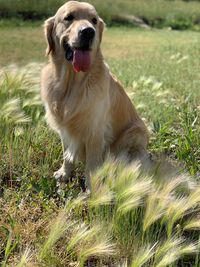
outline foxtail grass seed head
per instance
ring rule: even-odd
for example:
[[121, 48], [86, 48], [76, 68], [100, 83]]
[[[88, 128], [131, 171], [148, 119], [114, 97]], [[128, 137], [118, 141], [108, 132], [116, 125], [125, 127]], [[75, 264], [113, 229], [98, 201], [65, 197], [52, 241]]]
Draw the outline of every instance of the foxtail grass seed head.
[[82, 247], [79, 254], [79, 263], [80, 267], [83, 267], [86, 260], [93, 256], [100, 257], [104, 257], [104, 258], [112, 255], [115, 254], [115, 244], [113, 244], [110, 238], [111, 237], [101, 236], [100, 238], [91, 244], [87, 246]]
[[84, 246], [87, 242], [91, 241], [100, 234], [101, 234], [101, 230], [102, 230], [100, 225], [92, 226], [94, 227], [90, 228], [83, 223], [81, 225], [77, 225], [74, 230], [71, 237], [69, 242], [67, 246], [67, 250], [70, 251], [78, 245], [79, 245], [79, 250], [81, 246], [81, 243], [83, 243], [82, 246]]
[[31, 253], [32, 254], [30, 249], [28, 247], [24, 252], [22, 256], [21, 257], [19, 264], [18, 263], [17, 267], [23, 267], [27, 266], [28, 262], [30, 262], [32, 257]]
[[49, 235], [41, 250], [40, 255], [41, 260], [47, 256], [49, 252], [58, 240], [66, 233], [68, 229], [74, 225], [74, 222], [70, 220], [65, 211], [62, 211], [52, 223], [52, 224]]
[[112, 200], [114, 199], [114, 195], [113, 194], [106, 185], [99, 185], [99, 187], [96, 191], [92, 191], [92, 193], [91, 197], [88, 202], [89, 206], [92, 207], [96, 207], [104, 205], [108, 205], [111, 204]]
[[200, 218], [196, 218], [198, 219], [193, 219], [189, 221], [186, 222], [184, 227], [183, 230], [200, 230]]
[[133, 267], [142, 267], [144, 264], [149, 262], [155, 253], [155, 249], [156, 245], [155, 243], [153, 246], [142, 247], [138, 252], [138, 253], [133, 256], [133, 260], [130, 266]]
[[155, 264], [162, 260], [162, 259], [166, 254], [167, 253], [174, 249], [175, 248], [181, 245], [184, 241], [182, 238], [177, 238], [173, 237], [169, 239], [168, 239], [163, 243], [158, 246], [155, 253], [155, 260], [154, 258]]
[[164, 255], [163, 256], [161, 260], [154, 266], [157, 267], [165, 267], [170, 265], [171, 264], [172, 264], [182, 257], [183, 255], [195, 253], [197, 252], [197, 245], [193, 244], [186, 244], [186, 242], [182, 243], [181, 243], [171, 249]]

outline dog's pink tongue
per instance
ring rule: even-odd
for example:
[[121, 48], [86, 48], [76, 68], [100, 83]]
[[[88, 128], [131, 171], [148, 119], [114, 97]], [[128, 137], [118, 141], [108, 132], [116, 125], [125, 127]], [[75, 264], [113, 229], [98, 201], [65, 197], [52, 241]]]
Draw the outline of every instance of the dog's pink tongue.
[[74, 70], [77, 72], [81, 71], [85, 72], [89, 70], [91, 63], [90, 57], [90, 53], [89, 51], [75, 50], [74, 49], [73, 64]]

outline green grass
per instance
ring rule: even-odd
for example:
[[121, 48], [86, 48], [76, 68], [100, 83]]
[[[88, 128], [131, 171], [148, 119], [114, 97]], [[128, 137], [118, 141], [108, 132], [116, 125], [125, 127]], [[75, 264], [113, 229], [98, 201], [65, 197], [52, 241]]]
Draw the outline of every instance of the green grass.
[[0, 213], [4, 215], [0, 217], [0, 261], [2, 266], [69, 266], [69, 264], [82, 266], [108, 266], [112, 262], [114, 266], [175, 266], [185, 266], [189, 262], [196, 267], [200, 264], [198, 257], [199, 219], [197, 213], [199, 209], [199, 186], [198, 182], [200, 166], [200, 127], [199, 123], [200, 107], [200, 81], [199, 34], [195, 32], [183, 32], [159, 30], [141, 30], [122, 27], [107, 28], [102, 45], [105, 57], [111, 69], [122, 82], [149, 128], [151, 137], [149, 149], [157, 157], [163, 154], [189, 174], [174, 176], [167, 182], [162, 179], [171, 176], [168, 169], [163, 170], [157, 179], [149, 174], [143, 174], [134, 166], [130, 169], [112, 162], [105, 164], [93, 177], [93, 194], [89, 200], [80, 194], [81, 167], [77, 166], [72, 183], [58, 187], [52, 178], [53, 172], [61, 165], [62, 155], [60, 140], [45, 124], [44, 115], [39, 96], [39, 86], [40, 70], [46, 60], [44, 56], [45, 44], [41, 26], [12, 27], [0, 27], [0, 62], [0, 134], [1, 138], [0, 153]]
[[0, 52], [1, 56], [0, 63], [2, 65], [6, 65], [10, 63], [18, 63], [22, 65], [28, 63], [26, 62], [42, 61], [44, 60], [45, 48], [45, 42], [43, 37], [42, 22], [40, 27], [34, 27], [30, 26], [22, 27], [9, 27], [11, 26], [4, 27], [0, 27], [1, 36], [0, 45]]
[[[191, 1], [187, 2], [180, 0], [176, 0], [172, 1], [164, 0], [116, 0], [114, 5], [112, 0], [102, 1], [100, 0], [90, 0], [89, 2], [94, 5], [102, 18], [109, 24], [118, 21], [117, 17], [125, 15], [134, 15], [144, 19], [149, 25], [157, 27], [170, 27], [177, 29], [199, 28], [200, 10], [200, 3], [197, 1]], [[0, 0], [0, 13], [1, 17], [31, 19], [44, 19], [45, 17], [52, 16], [62, 4], [66, 2], [65, 0], [49, 0], [45, 1], [41, 0], [31, 0], [15, 1], [14, 6], [12, 0]]]

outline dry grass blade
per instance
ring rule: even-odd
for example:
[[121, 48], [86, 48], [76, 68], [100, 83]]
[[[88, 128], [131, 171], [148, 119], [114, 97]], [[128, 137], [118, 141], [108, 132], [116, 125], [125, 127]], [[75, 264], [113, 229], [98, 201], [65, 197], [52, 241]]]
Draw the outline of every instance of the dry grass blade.
[[105, 257], [113, 255], [115, 252], [115, 246], [111, 241], [109, 237], [106, 237], [106, 235], [104, 235], [97, 239], [100, 239], [98, 240], [97, 240], [93, 243], [83, 247], [82, 248], [80, 251], [79, 256], [79, 263], [80, 267], [83, 267], [86, 260], [93, 256], [97, 257], [101, 257], [101, 256]]
[[181, 251], [181, 256], [187, 254], [192, 254], [196, 253], [198, 249], [198, 245], [193, 243], [189, 244], [187, 244], [181, 248], [180, 253]]
[[28, 263], [31, 259], [31, 252], [29, 248], [27, 249], [26, 249], [22, 256], [18, 265], [16, 266], [18, 267], [22, 267], [27, 266]]
[[110, 181], [114, 180], [115, 175], [117, 167], [115, 163], [109, 159], [103, 164], [103, 166], [96, 171], [93, 175], [92, 180], [92, 193], [90, 198], [88, 202], [89, 206], [92, 207], [103, 205], [107, 205], [111, 203], [114, 197], [112, 192], [111, 189]]
[[190, 194], [188, 199], [188, 203], [189, 207], [191, 207], [195, 206], [200, 203], [200, 187], [199, 185], [194, 189], [196, 190], [193, 190]]
[[166, 219], [167, 217], [169, 221], [172, 220], [174, 222], [183, 216], [185, 212], [188, 208], [188, 199], [185, 197], [181, 197], [179, 198], [174, 198], [173, 201], [170, 202], [166, 212]]
[[166, 241], [156, 249], [154, 262], [157, 263], [163, 258], [166, 254], [167, 253], [183, 243], [183, 239], [179, 238], [178, 239], [174, 238], [171, 238]]
[[136, 163], [129, 165], [131, 166], [126, 166], [123, 164], [118, 164], [117, 174], [114, 182], [113, 187], [114, 191], [116, 191], [117, 195], [117, 197], [121, 195], [124, 191], [126, 189], [132, 184], [135, 182], [138, 177], [140, 173], [139, 170], [139, 165], [136, 161]]
[[150, 192], [152, 180], [147, 178], [142, 178], [144, 179], [139, 179], [135, 181], [129, 186], [126, 187], [128, 188], [124, 188], [123, 192], [122, 192], [118, 194], [118, 198], [119, 200], [128, 198], [132, 197], [137, 196], [137, 195], [142, 197], [143, 196]]
[[88, 202], [89, 206], [91, 207], [95, 207], [103, 205], [109, 205], [112, 201], [114, 197], [112, 192], [111, 192], [107, 186], [108, 185], [100, 185], [97, 191], [93, 192], [89, 201]]
[[175, 193], [177, 189], [178, 188], [182, 185], [190, 183], [189, 182], [188, 177], [185, 175], [180, 175], [176, 177], [175, 177], [172, 179], [171, 179], [163, 184], [162, 185], [161, 190], [163, 197], [167, 197]]
[[93, 226], [90, 230], [88, 225], [87, 227], [85, 224], [81, 224], [81, 225], [76, 227], [68, 244], [67, 249], [69, 251], [70, 251], [76, 247], [80, 242], [84, 242], [85, 243], [92, 240], [96, 236], [100, 233], [102, 229], [101, 228], [99, 225], [95, 226]]
[[[2, 121], [2, 125], [6, 127], [10, 124], [16, 125], [19, 124], [24, 124], [29, 122], [32, 120], [36, 123], [42, 115], [40, 91], [39, 82], [39, 77], [38, 72], [35, 72], [27, 66], [27, 68], [19, 68], [16, 66], [10, 66], [1, 70], [3, 75], [2, 76], [3, 78], [0, 77], [0, 105], [1, 103], [0, 112], [0, 120]], [[33, 67], [31, 64], [30, 66], [32, 69]]]
[[192, 191], [191, 192], [188, 196], [189, 197], [182, 197], [177, 199], [172, 202], [168, 209], [168, 215], [173, 217], [173, 221], [175, 221], [179, 219], [185, 215], [191, 209], [195, 208], [199, 205], [200, 201], [200, 188], [199, 186]]
[[118, 216], [122, 215], [136, 208], [137, 207], [142, 204], [143, 200], [143, 199], [150, 190], [152, 181], [151, 178], [138, 178], [139, 174], [138, 165], [132, 165], [127, 168], [124, 168], [120, 170], [120, 172], [116, 178], [116, 184], [113, 189], [114, 190], [116, 191], [115, 197], [119, 204], [118, 203], [117, 214]]
[[185, 223], [185, 225], [183, 229], [186, 230], [200, 230], [200, 218], [196, 219], [194, 219], [189, 221]]
[[118, 164], [112, 158], [108, 157], [105, 161], [101, 168], [98, 168], [93, 175], [93, 177], [92, 184], [95, 189], [99, 181], [102, 182], [105, 178], [106, 177], [112, 177], [112, 180], [115, 176], [116, 172], [118, 168]]
[[195, 190], [191, 191], [191, 193], [187, 196], [189, 197], [182, 197], [175, 199], [171, 202], [169, 204], [166, 215], [166, 219], [168, 222], [168, 235], [171, 235], [173, 226], [176, 221], [182, 218], [187, 214], [192, 213], [196, 210], [200, 208], [199, 206], [200, 200], [200, 187], [198, 186]]
[[74, 222], [70, 221], [69, 217], [67, 216], [66, 212], [62, 211], [57, 217], [53, 223], [52, 221], [52, 227], [51, 225], [50, 233], [46, 241], [41, 250], [40, 255], [39, 257], [42, 259], [46, 257], [51, 249], [58, 240], [65, 234], [68, 229], [74, 225]]
[[80, 196], [74, 199], [70, 200], [68, 200], [65, 206], [65, 211], [66, 213], [70, 213], [71, 211], [72, 210], [79, 207], [83, 205], [87, 199], [87, 195], [80, 195]]
[[37, 95], [31, 98], [32, 99], [27, 99], [23, 101], [23, 108], [27, 107], [40, 106], [41, 106], [42, 103], [40, 98], [39, 95]]
[[155, 253], [155, 249], [156, 245], [155, 243], [154, 245], [150, 247], [151, 246], [141, 248], [135, 256], [134, 254], [134, 259], [131, 264], [131, 267], [140, 267], [144, 265], [145, 263], [149, 262], [151, 258], [152, 258]]
[[146, 202], [146, 209], [143, 221], [143, 230], [144, 232], [155, 222], [162, 217], [165, 213], [165, 212], [169, 198], [163, 196], [160, 191], [158, 191], [152, 190], [152, 191], [148, 196]]
[[196, 253], [197, 251], [197, 245], [195, 244], [184, 244], [183, 242], [185, 241], [182, 241], [182, 243], [171, 249], [164, 255], [163, 256], [159, 263], [156, 264], [155, 267], [165, 267], [170, 265], [171, 264], [172, 264], [183, 256], [183, 255], [188, 254]]
[[0, 119], [2, 119], [9, 123], [12, 123], [17, 124], [30, 122], [30, 118], [26, 116], [24, 112], [21, 108], [20, 106], [20, 102], [21, 102], [19, 98], [13, 98], [3, 104], [0, 110]]
[[177, 249], [175, 249], [171, 251], [165, 254], [165, 255], [157, 265], [154, 266], [156, 267], [164, 267], [168, 266], [178, 260], [180, 256], [179, 250]]
[[134, 209], [142, 204], [142, 200], [143, 196], [135, 195], [137, 196], [133, 196], [127, 199], [120, 204], [119, 205], [117, 211], [117, 215], [119, 216], [124, 214]]
[[[143, 225], [143, 230], [146, 231], [152, 224], [163, 216], [168, 221], [173, 222], [182, 216], [187, 208], [188, 204], [187, 203], [188, 199], [183, 197], [179, 198], [175, 198], [175, 193], [178, 188], [185, 183], [189, 185], [188, 179], [185, 175], [181, 175], [176, 177], [172, 180], [168, 181], [161, 185], [160, 184], [160, 188], [152, 190], [152, 192], [148, 195], [147, 202], [146, 212], [145, 213]], [[169, 220], [167, 219], [170, 218]]]

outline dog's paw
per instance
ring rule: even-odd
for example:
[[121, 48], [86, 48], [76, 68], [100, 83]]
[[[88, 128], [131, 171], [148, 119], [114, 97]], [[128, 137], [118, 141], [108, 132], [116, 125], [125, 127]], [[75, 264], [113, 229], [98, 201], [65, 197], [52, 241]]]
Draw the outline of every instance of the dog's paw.
[[56, 180], [60, 182], [65, 182], [69, 181], [70, 176], [68, 172], [62, 167], [57, 171], [53, 173], [55, 174], [53, 175]]

